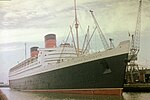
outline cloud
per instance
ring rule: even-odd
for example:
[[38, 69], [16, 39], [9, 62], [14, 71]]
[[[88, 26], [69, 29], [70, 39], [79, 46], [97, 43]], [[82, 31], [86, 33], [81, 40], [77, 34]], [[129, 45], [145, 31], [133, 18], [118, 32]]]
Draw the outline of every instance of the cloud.
[[[37, 27], [37, 28], [41, 27], [45, 27], [49, 26], [54, 27], [52, 26], [53, 24], [55, 28], [55, 22], [60, 23], [57, 21], [59, 21], [66, 18], [70, 16], [74, 16], [74, 12], [69, 12], [75, 9], [73, 7], [73, 2], [66, 2], [66, 0], [59, 0], [55, 2], [51, 0], [52, 1], [46, 0], [44, 2], [40, 0], [31, 0], [33, 1], [28, 0], [24, 1], [25, 0], [18, 1], [20, 0], [15, 0], [3, 6], [2, 10], [0, 12], [5, 12], [2, 17], [3, 19], [2, 23], [3, 27], [12, 28], [28, 28]], [[82, 0], [84, 1], [79, 1], [79, 8], [77, 9], [84, 9], [85, 7], [80, 5], [81, 4], [88, 1], [89, 0]], [[96, 5], [100, 4], [98, 1], [94, 4], [99, 3]], [[49, 24], [47, 23], [48, 21], [49, 23]], [[102, 7], [102, 4], [101, 5]], [[52, 25], [49, 25], [50, 24]]]
[[[43, 19], [41, 18], [44, 16], [45, 16], [49, 15], [50, 11], [49, 13], [50, 10], [47, 9], [51, 8], [46, 6], [50, 3], [54, 3], [52, 2], [45, 1], [44, 3], [40, 0], [31, 0], [33, 1], [28, 0], [26, 1], [22, 0], [22, 1], [15, 0], [10, 3], [9, 3], [3, 7], [3, 8], [0, 12], [1, 14], [1, 12], [5, 12], [3, 16], [2, 15], [3, 19], [3, 22], [2, 22], [4, 26], [11, 28], [15, 28], [22, 27], [30, 25], [29, 21], [39, 18]], [[42, 22], [40, 19], [39, 22], [41, 21]], [[13, 6], [11, 5], [14, 4]], [[36, 23], [35, 24], [36, 26]]]
[[0, 47], [0, 52], [8, 52], [18, 50], [23, 49], [19, 47], [17, 48], [16, 46], [12, 46], [10, 47]]
[[24, 48], [20, 47], [22, 44], [23, 43], [3, 43], [5, 44], [0, 44], [0, 52], [7, 52], [14, 51], [17, 50], [15, 51], [20, 50]]
[[[13, 0], [12, 2], [7, 4], [3, 5], [2, 10], [0, 10], [0, 15], [2, 15], [0, 26], [0, 28], [13, 29], [21, 29], [23, 28], [30, 29], [43, 28], [50, 30], [48, 31], [53, 31], [53, 30], [59, 33], [63, 33], [72, 22], [73, 22], [74, 18], [74, 14], [73, 1], [59, 0], [54, 1], [52, 0], [44, 0], [46, 1], [38, 0], [25, 0], [27, 1], [21, 0]], [[91, 16], [88, 11], [91, 9], [94, 10], [95, 15], [102, 28], [105, 33], [113, 33], [117, 31], [134, 31], [136, 22], [137, 11], [138, 5], [138, 1], [136, 0], [109, 0], [105, 1], [101, 0], [91, 0], [93, 1], [87, 0], [80, 0], [82, 1], [77, 1], [77, 10], [79, 19], [85, 28], [88, 25], [94, 24], [92, 19]], [[145, 20], [141, 20], [144, 22], [142, 27], [144, 31], [149, 25], [148, 21], [150, 18], [147, 16], [150, 16], [149, 11], [150, 7], [148, 1], [143, 1], [143, 11], [142, 13]]]
[[[50, 0], [41, 1], [43, 0], [25, 0], [27, 1], [21, 0], [15, 0], [10, 3], [4, 6], [0, 12], [2, 16], [3, 20], [0, 27], [3, 28], [54, 28], [58, 28], [56, 27], [64, 28], [71, 23], [71, 20], [74, 19], [74, 14], [73, 1], [59, 0], [56, 1]], [[135, 24], [135, 20], [136, 14], [137, 9], [134, 9], [138, 6], [138, 2], [135, 0], [109, 0], [105, 1], [101, 0], [91, 0], [93, 1], [85, 0], [80, 0], [82, 1], [77, 1], [77, 7], [79, 15], [80, 13], [79, 17], [82, 16], [81, 21], [86, 24], [90, 24], [85, 21], [85, 17], [88, 21], [92, 18], [88, 14], [87, 16], [88, 10], [93, 9], [96, 14], [96, 16], [101, 17], [100, 22], [102, 19], [101, 26], [102, 26], [106, 29], [107, 28], [106, 32], [109, 33], [112, 31], [119, 30], [127, 30], [127, 29], [131, 30]], [[145, 10], [146, 14], [146, 16], [149, 16], [148, 10]], [[145, 9], [148, 8], [148, 4], [149, 3], [143, 3], [144, 5], [146, 4], [147, 6]], [[122, 25], [125, 24], [127, 25]]]

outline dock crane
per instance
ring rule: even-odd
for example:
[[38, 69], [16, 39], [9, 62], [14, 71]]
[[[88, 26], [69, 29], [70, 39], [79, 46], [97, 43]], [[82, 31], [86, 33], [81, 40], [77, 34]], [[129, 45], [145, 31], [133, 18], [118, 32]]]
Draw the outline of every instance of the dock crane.
[[131, 55], [136, 55], [136, 57], [140, 49], [140, 41], [141, 27], [141, 14], [142, 4], [142, 0], [139, 1], [139, 6], [137, 18], [136, 26], [134, 35], [132, 35], [132, 40], [131, 51]]
[[128, 64], [127, 68], [127, 72], [128, 82], [129, 80], [132, 84], [133, 83], [137, 81], [140, 81], [140, 76], [138, 64], [135, 63], [136, 59], [137, 61], [137, 56], [139, 52], [140, 48], [140, 41], [141, 27], [141, 14], [142, 4], [142, 0], [139, 0], [139, 5], [138, 9], [137, 18], [135, 32], [132, 36], [131, 45], [129, 57], [130, 62]]
[[92, 16], [94, 21], [97, 28], [97, 30], [99, 34], [102, 41], [103, 46], [104, 46], [105, 51], [106, 50], [110, 49], [110, 48], [103, 33], [94, 15], [92, 10], [90, 10], [90, 12]]

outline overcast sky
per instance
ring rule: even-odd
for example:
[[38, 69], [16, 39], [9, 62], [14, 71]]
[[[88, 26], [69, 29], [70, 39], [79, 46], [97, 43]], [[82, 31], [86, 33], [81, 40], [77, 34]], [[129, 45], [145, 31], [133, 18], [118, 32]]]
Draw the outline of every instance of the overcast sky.
[[[73, 1], [75, 0], [9, 0], [0, 0], [0, 81], [8, 81], [8, 73], [9, 69], [19, 62], [25, 59], [24, 52], [25, 46], [24, 48], [24, 43], [27, 42], [27, 58], [30, 54], [30, 47], [35, 46], [44, 47], [44, 35], [51, 33], [55, 33], [57, 36], [57, 44], [64, 41], [69, 31], [69, 25], [72, 25], [74, 20]], [[86, 33], [87, 26], [90, 25], [90, 29], [92, 33], [94, 25], [93, 20], [90, 15], [89, 10], [93, 10], [96, 17], [107, 39], [111, 37], [114, 39], [114, 43], [117, 47], [120, 41], [130, 39], [127, 32], [134, 33], [137, 15], [138, 4], [138, 0], [77, 0], [77, 5], [78, 19], [82, 28], [81, 27], [80, 36], [83, 37], [84, 33]], [[150, 56], [149, 51], [150, 53], [150, 45], [147, 44], [150, 42], [150, 0], [144, 0], [142, 7], [142, 28], [141, 41], [141, 45], [138, 62], [143, 65], [150, 65], [150, 59], [149, 61]], [[82, 40], [84, 39], [79, 39]]]

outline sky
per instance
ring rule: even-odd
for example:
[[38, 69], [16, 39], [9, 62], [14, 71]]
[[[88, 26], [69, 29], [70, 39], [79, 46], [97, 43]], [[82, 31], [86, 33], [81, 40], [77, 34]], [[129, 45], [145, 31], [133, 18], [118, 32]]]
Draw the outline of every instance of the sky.
[[[8, 73], [10, 68], [11, 68], [19, 62], [23, 61], [25, 58], [25, 44], [26, 42], [27, 57], [30, 57], [30, 48], [34, 46], [38, 46], [42, 48], [44, 47], [44, 35], [51, 33], [55, 33], [57, 36], [57, 46], [62, 42], [64, 42], [69, 32], [69, 26], [74, 24], [74, 7], [73, 0], [0, 0], [0, 81], [8, 82]], [[138, 0], [77, 0], [77, 7], [78, 19], [81, 31], [79, 31], [80, 41], [83, 42], [83, 37], [85, 34], [89, 24], [91, 34], [94, 28], [94, 23], [89, 10], [93, 10], [95, 15], [104, 34], [107, 40], [113, 37], [115, 46], [117, 46], [120, 41], [127, 40], [131, 38], [128, 34], [129, 32], [133, 34], [135, 30], [136, 20], [137, 18]], [[141, 32], [140, 47], [140, 51], [138, 57], [138, 63], [149, 69], [150, 63], [149, 57], [150, 58], [149, 50], [150, 51], [149, 43], [150, 39], [150, 0], [143, 0], [142, 9], [142, 19]], [[103, 48], [101, 42], [96, 42], [93, 48], [96, 48], [96, 45], [100, 45], [101, 48]], [[97, 38], [95, 35], [95, 39]]]

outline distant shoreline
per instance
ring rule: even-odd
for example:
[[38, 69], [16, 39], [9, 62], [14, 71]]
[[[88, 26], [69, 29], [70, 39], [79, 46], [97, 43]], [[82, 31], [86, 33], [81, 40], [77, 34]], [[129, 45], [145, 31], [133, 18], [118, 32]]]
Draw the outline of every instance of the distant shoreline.
[[0, 89], [2, 87], [9, 87], [9, 85], [0, 85]]

